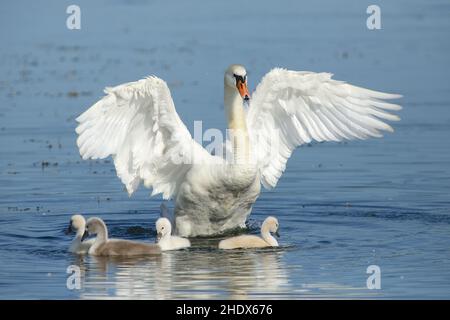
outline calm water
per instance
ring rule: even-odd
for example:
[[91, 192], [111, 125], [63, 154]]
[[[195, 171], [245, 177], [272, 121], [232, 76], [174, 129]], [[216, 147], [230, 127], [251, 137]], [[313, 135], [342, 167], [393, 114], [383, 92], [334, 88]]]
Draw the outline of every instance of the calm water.
[[[77, 1], [82, 10], [82, 30], [70, 31], [65, 28], [65, 10], [71, 1], [12, 1], [2, 4], [0, 21], [0, 298], [226, 298], [450, 298], [450, 83], [448, 79], [450, 68], [450, 3], [446, 1], [377, 1], [382, 11], [382, 31], [369, 31], [366, 27], [366, 8], [372, 1], [280, 1], [259, 1], [253, 5], [231, 0], [212, 5], [210, 1], [190, 1], [168, 6], [165, 1], [116, 0], [109, 1]], [[296, 70], [329, 71], [338, 79], [374, 89], [404, 94], [401, 122], [394, 124], [396, 132], [381, 139], [359, 142], [318, 144], [298, 149], [288, 163], [288, 168], [275, 190], [264, 192], [255, 205], [249, 224], [250, 232], [257, 233], [259, 224], [269, 214], [278, 216], [281, 226], [281, 249], [223, 253], [214, 249], [219, 239], [194, 239], [191, 250], [166, 253], [156, 258], [129, 260], [109, 260], [75, 256], [66, 252], [71, 239], [63, 233], [71, 214], [80, 212], [88, 216], [99, 215], [109, 224], [111, 236], [150, 241], [155, 239], [154, 222], [159, 215], [160, 197], [148, 198], [149, 190], [141, 189], [130, 198], [126, 195], [110, 161], [81, 161], [75, 143], [74, 118], [99, 98], [104, 87], [156, 74], [169, 82], [179, 115], [192, 131], [194, 120], [203, 120], [203, 128], [224, 128], [222, 71], [232, 62], [247, 65], [253, 90], [263, 74], [273, 67], [281, 66]], [[66, 267], [77, 264], [82, 269], [82, 290], [67, 290]], [[368, 290], [366, 268], [374, 263], [381, 268], [381, 290]]]

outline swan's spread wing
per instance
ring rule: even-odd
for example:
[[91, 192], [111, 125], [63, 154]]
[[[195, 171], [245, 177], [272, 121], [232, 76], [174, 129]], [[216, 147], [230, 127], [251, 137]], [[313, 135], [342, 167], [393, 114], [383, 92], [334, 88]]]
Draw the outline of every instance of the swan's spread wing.
[[402, 97], [397, 95], [378, 92], [354, 86], [341, 81], [331, 80], [331, 74], [325, 73], [299, 72], [282, 69], [274, 69], [264, 76], [254, 93], [247, 115], [247, 121], [251, 140], [254, 147], [254, 157], [258, 164], [261, 176], [261, 183], [267, 188], [274, 187], [285, 169], [287, 160], [296, 147], [312, 141], [340, 141], [344, 139], [365, 139], [369, 137], [381, 137], [381, 131], [394, 131], [391, 127], [381, 120], [399, 121], [399, 116], [388, 113], [387, 110], [401, 110], [399, 105], [384, 102], [383, 99], [392, 99]]
[[118, 176], [125, 185], [129, 194], [133, 194], [142, 180], [146, 187], [153, 188], [152, 195], [162, 193], [165, 199], [170, 198], [177, 190], [186, 173], [191, 167], [193, 162], [198, 163], [209, 160], [210, 155], [198, 144], [193, 140], [189, 132], [177, 114], [167, 84], [161, 79], [154, 77], [150, 77], [145, 79], [105, 89], [106, 96], [104, 97], [76, 119], [79, 123], [76, 131], [79, 135], [77, 142], [81, 156], [85, 159], [101, 159], [112, 155]]

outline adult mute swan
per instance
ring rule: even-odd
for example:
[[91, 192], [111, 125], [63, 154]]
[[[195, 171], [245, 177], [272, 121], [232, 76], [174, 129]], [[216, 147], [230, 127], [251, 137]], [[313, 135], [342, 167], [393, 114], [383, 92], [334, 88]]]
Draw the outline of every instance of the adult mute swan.
[[162, 251], [175, 250], [189, 247], [192, 245], [188, 239], [172, 235], [172, 228], [171, 223], [168, 218], [162, 217], [157, 220], [156, 223], [157, 238], [157, 242], [160, 247]]
[[149, 244], [133, 241], [118, 239], [109, 239], [108, 235], [108, 231], [106, 226], [102, 219], [95, 217], [88, 219], [86, 226], [86, 230], [82, 238], [82, 241], [91, 234], [95, 234], [96, 236], [94, 243], [89, 249], [88, 254], [96, 256], [136, 256], [160, 254], [161, 250], [159, 246], [155, 244]]
[[381, 137], [381, 131], [394, 131], [391, 127], [381, 120], [399, 120], [398, 116], [386, 112], [401, 109], [399, 105], [388, 103], [382, 100], [397, 98], [401, 96], [369, 90], [331, 79], [331, 74], [274, 69], [265, 75], [256, 89], [251, 100], [247, 87], [247, 73], [242, 65], [231, 65], [226, 71], [224, 78], [224, 102], [228, 122], [229, 138], [225, 144], [226, 155], [212, 155], [193, 139], [177, 113], [167, 84], [155, 76], [105, 89], [105, 96], [77, 118], [78, 148], [83, 159], [101, 159], [112, 155], [117, 174], [131, 196], [141, 182], [147, 187], [152, 189], [152, 195], [161, 194], [164, 199], [175, 199], [174, 217], [176, 233], [182, 236], [194, 236], [218, 234], [232, 228], [243, 227], [260, 192], [260, 184], [269, 189], [275, 187], [286, 166], [286, 162], [296, 147], [312, 141], [340, 141], [344, 139], [365, 139], [371, 137]]
[[69, 252], [79, 254], [83, 254], [87, 253], [89, 249], [92, 245], [96, 239], [90, 239], [82, 242], [82, 238], [84, 234], [85, 230], [86, 222], [83, 216], [79, 214], [74, 214], [71, 218], [69, 225], [66, 231], [66, 234], [71, 234], [69, 233], [75, 232], [75, 238], [73, 239], [69, 248]]
[[278, 241], [270, 233], [274, 233], [278, 238], [279, 236], [278, 230], [279, 226], [278, 220], [274, 217], [267, 217], [263, 223], [261, 227], [261, 237], [253, 235], [243, 235], [229, 238], [223, 240], [219, 242], [219, 249], [227, 249], [250, 248], [277, 247], [278, 247]]

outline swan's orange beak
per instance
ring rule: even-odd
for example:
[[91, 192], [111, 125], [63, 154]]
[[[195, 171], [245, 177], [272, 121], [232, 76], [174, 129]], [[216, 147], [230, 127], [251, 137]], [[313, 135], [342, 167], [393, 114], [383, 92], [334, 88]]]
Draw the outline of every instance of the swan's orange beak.
[[250, 99], [250, 95], [248, 91], [248, 88], [246, 82], [241, 81], [243, 80], [238, 79], [236, 83], [236, 86], [242, 98], [247, 101], [248, 100]]

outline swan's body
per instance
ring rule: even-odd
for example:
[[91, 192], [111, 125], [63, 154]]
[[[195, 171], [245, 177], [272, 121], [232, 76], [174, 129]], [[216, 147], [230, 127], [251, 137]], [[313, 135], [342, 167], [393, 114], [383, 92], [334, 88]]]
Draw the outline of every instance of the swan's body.
[[189, 247], [191, 246], [190, 242], [188, 239], [172, 235], [172, 228], [169, 219], [162, 217], [164, 218], [159, 218], [156, 222], [157, 238], [157, 242], [160, 247], [162, 251], [176, 250]]
[[272, 217], [267, 217], [263, 223], [261, 229], [261, 237], [253, 235], [246, 235], [238, 236], [226, 239], [219, 242], [219, 249], [227, 249], [250, 248], [278, 247], [278, 241], [270, 234], [274, 233], [279, 237], [278, 230], [279, 226], [277, 218]]
[[224, 79], [224, 99], [230, 139], [225, 143], [227, 155], [211, 155], [198, 143], [194, 140], [176, 112], [169, 89], [163, 80], [153, 77], [106, 89], [106, 96], [77, 118], [79, 125], [76, 130], [79, 135], [77, 143], [83, 159], [99, 159], [112, 155], [118, 176], [125, 185], [129, 194], [133, 193], [142, 181], [146, 187], [153, 189], [152, 195], [161, 193], [164, 199], [175, 199], [174, 217], [176, 233], [182, 236], [193, 236], [217, 234], [232, 228], [243, 227], [260, 192], [260, 185], [269, 188], [275, 187], [293, 150], [298, 146], [313, 141], [340, 141], [344, 139], [363, 139], [382, 136], [380, 131], [392, 131], [391, 127], [379, 119], [398, 120], [397, 116], [390, 114], [385, 110], [399, 110], [400, 106], [382, 101], [400, 96], [368, 90], [330, 79], [331, 75], [326, 73], [298, 72], [275, 68], [264, 77], [254, 93], [246, 111], [244, 101], [249, 99], [247, 88], [246, 70], [241, 65], [231, 65], [226, 72]]
[[159, 246], [154, 244], [149, 244], [126, 240], [118, 239], [108, 239], [108, 230], [102, 219], [93, 217], [87, 221], [85, 234], [83, 236], [83, 240], [90, 234], [96, 234], [96, 238], [93, 244], [89, 249], [88, 254], [96, 256], [135, 256], [161, 254], [161, 250]]
[[70, 233], [75, 230], [75, 238], [73, 239], [69, 248], [69, 252], [79, 254], [83, 254], [87, 253], [89, 249], [93, 244], [95, 239], [90, 239], [82, 242], [82, 238], [85, 231], [86, 222], [84, 216], [77, 214], [71, 217], [70, 223], [66, 233]]

